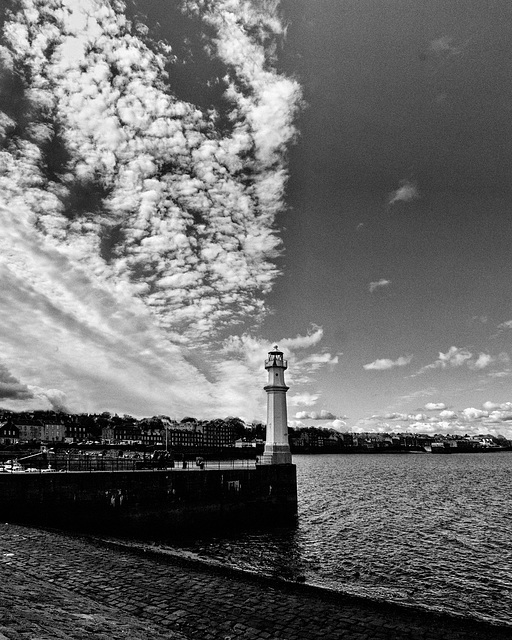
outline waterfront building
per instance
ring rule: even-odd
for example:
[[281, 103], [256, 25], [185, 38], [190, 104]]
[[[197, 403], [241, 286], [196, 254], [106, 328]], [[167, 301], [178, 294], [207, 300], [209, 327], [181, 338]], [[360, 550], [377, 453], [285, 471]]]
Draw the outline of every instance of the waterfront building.
[[66, 425], [61, 422], [44, 422], [41, 431], [41, 440], [47, 442], [64, 442], [66, 434]]
[[166, 440], [169, 448], [200, 448], [203, 443], [203, 435], [196, 425], [191, 425], [187, 424], [186, 426], [179, 426], [181, 427], [168, 430]]
[[292, 460], [288, 437], [287, 410], [286, 394], [289, 388], [285, 383], [284, 372], [287, 368], [287, 361], [283, 359], [283, 354], [276, 345], [273, 350], [268, 353], [268, 357], [265, 363], [265, 368], [268, 372], [268, 381], [264, 389], [267, 394], [267, 416], [266, 439], [262, 462], [264, 464], [290, 464]]
[[19, 431], [19, 438], [20, 442], [40, 442], [41, 440], [43, 424], [40, 420], [35, 420], [21, 416], [18, 418], [14, 418], [12, 421]]
[[114, 443], [120, 443], [129, 444], [140, 443], [142, 440], [142, 430], [140, 426], [135, 423], [130, 422], [126, 424], [122, 423], [114, 426]]
[[159, 446], [160, 447], [165, 444], [165, 430], [160, 428], [155, 428], [147, 427], [141, 431], [141, 443], [146, 446], [151, 447]]
[[8, 421], [0, 426], [0, 444], [4, 445], [8, 445], [15, 444], [19, 442], [19, 428], [10, 421]]
[[203, 427], [203, 442], [205, 447], [210, 448], [216, 448], [231, 447], [235, 446], [235, 430], [233, 426], [221, 420], [214, 421], [205, 423]]
[[82, 442], [86, 440], [87, 430], [85, 426], [81, 424], [74, 422], [68, 422], [66, 425], [65, 436], [65, 440], [70, 443], [77, 442]]

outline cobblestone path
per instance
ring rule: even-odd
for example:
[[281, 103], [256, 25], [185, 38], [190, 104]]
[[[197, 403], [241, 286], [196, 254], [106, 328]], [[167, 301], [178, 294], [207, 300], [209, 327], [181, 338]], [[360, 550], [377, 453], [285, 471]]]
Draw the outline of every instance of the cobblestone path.
[[504, 629], [396, 607], [376, 604], [316, 589], [247, 576], [194, 563], [186, 563], [154, 555], [113, 548], [68, 535], [9, 524], [0, 524], [0, 640], [70, 640], [90, 638], [101, 640], [236, 640], [342, 640], [452, 640], [488, 640], [512, 638], [512, 629]]

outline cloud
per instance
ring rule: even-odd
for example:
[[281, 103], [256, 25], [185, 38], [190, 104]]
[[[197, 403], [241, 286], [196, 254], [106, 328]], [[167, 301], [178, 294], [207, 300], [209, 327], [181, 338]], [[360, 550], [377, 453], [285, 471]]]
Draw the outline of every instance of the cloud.
[[391, 281], [385, 279], [381, 279], [378, 281], [374, 282], [370, 282], [369, 286], [369, 290], [372, 294], [376, 289], [386, 287], [390, 285]]
[[453, 346], [445, 353], [439, 352], [439, 357], [435, 362], [425, 366], [419, 370], [417, 375], [422, 373], [430, 369], [444, 369], [448, 367], [460, 367], [472, 358], [473, 354], [466, 349], [460, 349], [454, 346]]
[[326, 410], [321, 410], [320, 413], [320, 420], [336, 420], [337, 418], [334, 414]]
[[488, 412], [487, 411], [474, 408], [465, 408], [461, 413], [462, 418], [469, 421], [472, 421], [488, 416]]
[[490, 354], [480, 353], [478, 357], [474, 362], [468, 363], [468, 365], [471, 369], [478, 370], [483, 369], [487, 367], [496, 360]]
[[281, 341], [281, 346], [285, 349], [289, 348], [294, 350], [300, 348], [307, 348], [315, 346], [322, 340], [323, 334], [323, 328], [313, 324], [310, 332], [304, 336], [297, 336], [294, 338], [286, 338]]
[[507, 353], [501, 353], [496, 357], [486, 353], [481, 353], [477, 356], [465, 348], [458, 348], [452, 345], [446, 353], [439, 352], [439, 357], [435, 362], [425, 366], [414, 375], [418, 375], [430, 369], [436, 369], [457, 368], [464, 365], [473, 370], [481, 370], [497, 362], [508, 363], [510, 359]]
[[68, 402], [66, 394], [58, 389], [44, 389], [34, 386], [30, 386], [30, 389], [34, 395], [34, 398], [38, 398], [46, 401], [54, 411], [66, 412], [70, 412], [67, 403]]
[[[312, 394], [308, 392], [303, 392], [305, 393], [295, 394], [288, 397], [288, 403], [292, 406], [314, 406], [319, 398], [319, 394]], [[308, 412], [300, 412], [295, 416], [300, 420], [299, 413], [306, 415]]]
[[446, 409], [446, 405], [443, 403], [436, 403], [430, 402], [426, 404], [425, 403], [424, 409], [428, 411], [434, 411]]
[[508, 368], [501, 371], [499, 371], [489, 372], [487, 375], [492, 378], [499, 378], [508, 377], [512, 374], [512, 370]]
[[388, 201], [388, 205], [393, 205], [398, 202], [410, 202], [419, 198], [419, 194], [416, 183], [406, 180], [401, 181], [398, 189], [390, 194]]
[[471, 353], [465, 349], [459, 349], [453, 346], [444, 354], [440, 352], [439, 357], [435, 364], [441, 368], [452, 367], [459, 367], [461, 366], [472, 357]]
[[491, 424], [497, 424], [510, 423], [512, 420], [512, 411], [494, 411], [490, 412], [488, 418], [482, 421], [484, 425]]
[[339, 356], [328, 353], [318, 353], [309, 355], [302, 359], [296, 362], [296, 366], [301, 368], [306, 369], [312, 372], [317, 370], [326, 365], [332, 365], [338, 364], [339, 360]]
[[[25, 0], [6, 19], [0, 51], [3, 65], [0, 94], [12, 96], [19, 108], [0, 100], [0, 345], [5, 365], [19, 383], [11, 381], [12, 404], [28, 401], [90, 411], [108, 409], [137, 415], [159, 413], [178, 416], [187, 413], [206, 415], [261, 414], [263, 361], [270, 342], [255, 334], [267, 312], [266, 298], [279, 271], [274, 264], [282, 243], [276, 232], [275, 217], [283, 208], [287, 169], [286, 152], [296, 135], [294, 119], [302, 101], [299, 83], [275, 70], [274, 50], [285, 31], [272, 2], [257, 8], [236, 0], [213, 3], [186, 3], [210, 55], [224, 72], [222, 103], [207, 111], [181, 97], [173, 83], [172, 68], [178, 63], [169, 43], [152, 43], [148, 30], [127, 19], [123, 4], [94, 0], [51, 0]], [[311, 373], [338, 358], [322, 352], [306, 354], [289, 378], [308, 380]], [[319, 344], [323, 334], [316, 326], [308, 334], [287, 340], [285, 349], [292, 355]], [[233, 328], [245, 338], [229, 338]], [[237, 343], [249, 351], [232, 349]]]
[[495, 436], [501, 435], [512, 440], [512, 402], [496, 403], [488, 401], [482, 405], [482, 409], [471, 407], [458, 411], [445, 409], [439, 412], [438, 417], [432, 416], [428, 417], [423, 414], [407, 414], [401, 413], [377, 414], [360, 421], [349, 430], [354, 432], [399, 433], [435, 434], [442, 435], [477, 436], [483, 434], [487, 434]]
[[451, 420], [456, 418], [457, 417], [457, 413], [453, 411], [445, 409], [446, 410], [440, 411], [439, 416], [442, 420]]
[[490, 401], [487, 401], [482, 404], [482, 410], [489, 412], [497, 410], [508, 411], [506, 412], [512, 411], [512, 402], [499, 403], [495, 403]]
[[323, 428], [327, 428], [342, 432], [346, 431], [347, 423], [347, 422], [343, 420], [338, 418], [338, 419], [333, 420], [332, 423], [327, 423]]
[[33, 404], [29, 401], [42, 400], [44, 408], [48, 407], [57, 411], [67, 411], [66, 400], [66, 394], [57, 389], [45, 389], [37, 386], [24, 384], [10, 372], [5, 365], [0, 364], [0, 399], [6, 407], [11, 406], [15, 406], [19, 403], [30, 406]]
[[16, 377], [11, 374], [5, 365], [0, 364], [0, 400], [11, 399], [22, 400], [31, 399], [34, 397], [28, 386], [20, 382]]
[[395, 361], [388, 359], [378, 359], [371, 363], [362, 366], [366, 370], [374, 370], [379, 371], [391, 369], [396, 367], [400, 367], [408, 365], [411, 361], [413, 357], [412, 355], [402, 356]]
[[453, 44], [453, 38], [449, 36], [443, 36], [438, 38], [431, 41], [429, 46], [429, 50], [433, 53], [438, 56], [449, 56], [460, 55], [462, 52], [462, 47], [458, 47]]
[[[239, 336], [230, 336], [223, 343], [220, 355], [211, 369], [215, 379], [225, 379], [228, 396], [232, 397], [231, 404], [242, 408], [244, 414], [249, 413], [250, 417], [259, 408], [260, 415], [265, 399], [262, 394], [261, 390], [265, 382], [265, 374], [263, 364], [273, 344], [277, 344], [284, 352], [289, 368], [286, 374], [286, 382], [294, 391], [288, 398], [290, 406], [314, 406], [321, 396], [306, 390], [312, 383], [312, 375], [323, 366], [332, 362], [333, 358], [330, 353], [304, 355], [303, 352], [317, 345], [323, 334], [321, 327], [313, 326], [310, 334], [271, 342], [246, 334]], [[316, 367], [311, 367], [311, 361], [315, 363]], [[259, 385], [254, 383], [260, 379]]]
[[322, 410], [319, 412], [315, 411], [309, 412], [304, 411], [296, 413], [295, 418], [299, 420], [311, 419], [312, 420], [340, 420], [335, 415], [330, 412], [326, 410]]
[[402, 402], [410, 402], [419, 398], [431, 396], [436, 395], [440, 392], [436, 387], [428, 387], [430, 388], [421, 389], [406, 395], [400, 396], [397, 398]]

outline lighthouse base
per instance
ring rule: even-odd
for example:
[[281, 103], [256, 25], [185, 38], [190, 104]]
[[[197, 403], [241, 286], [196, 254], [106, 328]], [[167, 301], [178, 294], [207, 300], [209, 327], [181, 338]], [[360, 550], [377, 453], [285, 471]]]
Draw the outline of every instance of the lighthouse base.
[[289, 445], [287, 444], [277, 444], [273, 443], [271, 444], [265, 444], [264, 452], [261, 460], [261, 464], [272, 464], [270, 465], [289, 464], [293, 463]]

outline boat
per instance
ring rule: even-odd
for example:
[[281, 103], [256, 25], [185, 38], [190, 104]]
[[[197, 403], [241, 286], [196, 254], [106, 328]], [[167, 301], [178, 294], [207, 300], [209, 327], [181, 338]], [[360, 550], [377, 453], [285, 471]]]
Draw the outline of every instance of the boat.
[[24, 471], [24, 467], [16, 461], [12, 460], [8, 460], [2, 465], [0, 465], [0, 471], [6, 472], [9, 473], [18, 472], [22, 472]]
[[444, 442], [432, 442], [431, 445], [431, 453], [436, 454], [448, 454], [452, 453], [452, 447], [448, 444]]

